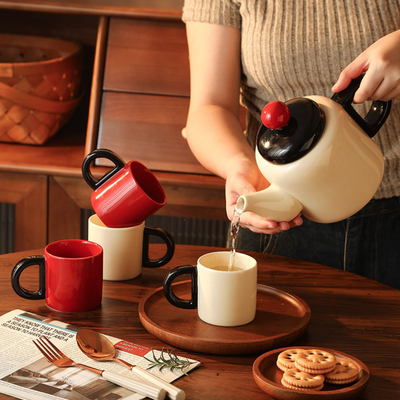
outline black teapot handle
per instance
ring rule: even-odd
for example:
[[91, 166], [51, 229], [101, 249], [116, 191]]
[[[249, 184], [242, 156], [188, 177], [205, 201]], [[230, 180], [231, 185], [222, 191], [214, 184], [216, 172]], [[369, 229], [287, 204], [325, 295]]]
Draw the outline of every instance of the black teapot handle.
[[[109, 179], [125, 166], [125, 162], [122, 158], [112, 151], [107, 149], [96, 149], [87, 155], [84, 160], [82, 164], [82, 175], [86, 182], [92, 189], [96, 189]], [[91, 163], [95, 161], [98, 158], [104, 158], [108, 159], [114, 163], [115, 167], [109, 171], [102, 177], [96, 181], [90, 170]]]
[[378, 132], [386, 120], [390, 112], [391, 106], [391, 101], [386, 102], [377, 100], [378, 101], [373, 101], [370, 109], [365, 117], [360, 116], [356, 110], [352, 106], [354, 95], [360, 85], [363, 75], [361, 75], [351, 81], [348, 87], [342, 91], [333, 95], [331, 99], [339, 103], [356, 122], [371, 138]]

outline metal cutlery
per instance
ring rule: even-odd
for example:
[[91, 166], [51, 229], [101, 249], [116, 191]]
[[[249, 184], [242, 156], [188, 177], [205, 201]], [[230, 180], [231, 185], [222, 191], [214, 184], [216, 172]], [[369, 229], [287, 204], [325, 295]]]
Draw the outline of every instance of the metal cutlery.
[[65, 355], [46, 337], [44, 336], [32, 341], [45, 357], [48, 361], [61, 368], [70, 367], [77, 367], [89, 370], [96, 373], [105, 379], [113, 383], [131, 390], [155, 400], [161, 400], [165, 399], [166, 391], [158, 387], [155, 387], [116, 373], [91, 367], [75, 362]]
[[167, 397], [173, 400], [186, 400], [186, 393], [181, 389], [145, 370], [137, 365], [133, 365], [123, 360], [116, 357], [115, 353], [115, 349], [112, 343], [103, 335], [97, 332], [87, 329], [82, 329], [78, 331], [76, 338], [78, 346], [82, 352], [90, 358], [97, 361], [107, 361], [109, 360], [118, 362], [130, 370], [138, 377], [155, 386], [165, 389], [167, 393]]

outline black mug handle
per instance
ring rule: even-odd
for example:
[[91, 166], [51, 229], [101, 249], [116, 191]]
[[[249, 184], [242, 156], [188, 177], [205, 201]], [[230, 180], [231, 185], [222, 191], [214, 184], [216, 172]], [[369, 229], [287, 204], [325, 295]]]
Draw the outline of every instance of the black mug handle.
[[[198, 305], [198, 296], [197, 273], [197, 267], [193, 265], [184, 265], [173, 269], [165, 279], [164, 281], [163, 288], [164, 294], [167, 300], [174, 306], [185, 309], [197, 309]], [[191, 274], [191, 299], [181, 299], [175, 295], [172, 289], [172, 284], [175, 279], [179, 276], [185, 274]]]
[[[15, 292], [20, 296], [24, 298], [33, 300], [44, 299], [46, 294], [45, 275], [45, 257], [37, 255], [35, 256], [30, 256], [23, 259], [18, 262], [13, 269], [11, 276], [11, 280], [12, 286]], [[20, 284], [20, 276], [23, 271], [28, 267], [34, 265], [39, 265], [39, 289], [35, 291], [31, 291], [23, 288]]]
[[[95, 190], [114, 175], [125, 166], [124, 160], [114, 152], [110, 150], [106, 149], [96, 149], [87, 155], [84, 160], [82, 164], [82, 175], [86, 182], [91, 188]], [[98, 158], [105, 158], [111, 161], [116, 166], [109, 171], [102, 177], [96, 181], [90, 169], [91, 164]]]
[[[172, 258], [174, 254], [175, 247], [175, 243], [173, 237], [165, 230], [161, 228], [155, 227], [144, 227], [143, 239], [142, 262], [142, 267], [154, 268], [160, 267], [168, 263]], [[156, 236], [162, 239], [165, 243], [167, 247], [166, 252], [163, 257], [153, 260], [149, 258], [149, 237], [152, 235]]]
[[363, 74], [351, 81], [348, 87], [342, 91], [333, 95], [331, 99], [339, 103], [356, 122], [371, 138], [378, 132], [386, 120], [390, 112], [391, 106], [391, 101], [386, 102], [377, 100], [372, 102], [372, 104], [365, 118], [359, 115], [352, 105], [355, 92], [357, 91], [363, 78]]

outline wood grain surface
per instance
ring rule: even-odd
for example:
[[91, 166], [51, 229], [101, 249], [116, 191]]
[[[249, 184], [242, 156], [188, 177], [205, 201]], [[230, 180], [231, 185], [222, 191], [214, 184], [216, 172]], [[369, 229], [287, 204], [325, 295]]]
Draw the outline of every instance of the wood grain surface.
[[173, 19], [180, 19], [183, 5], [183, 0], [56, 0], [52, 1], [48, 0], [20, 0], [4, 1], [0, 0], [0, 8], [29, 11], [37, 11], [53, 13], [82, 14], [105, 16], [142, 17]]
[[[292, 345], [329, 348], [346, 353], [358, 359], [368, 367], [370, 374], [369, 386], [359, 398], [363, 400], [398, 400], [400, 392], [400, 291], [350, 273], [319, 265], [287, 258], [255, 253], [248, 253], [257, 259], [259, 266], [258, 282], [292, 293], [305, 301], [311, 309], [311, 322], [305, 334]], [[73, 314], [61, 313], [48, 309], [43, 300], [33, 301], [22, 299], [13, 292], [10, 281], [11, 269], [22, 257], [42, 253], [42, 249], [0, 256], [0, 310], [1, 314], [17, 308], [63, 321], [77, 326], [91, 329], [142, 345], [159, 349], [170, 347], [148, 333], [140, 323], [138, 312], [138, 306], [142, 298], [161, 286], [168, 270], [183, 264], [195, 264], [198, 256], [217, 249], [208, 247], [177, 245], [174, 257], [167, 266], [159, 269], [145, 269], [139, 277], [133, 280], [121, 282], [104, 282], [102, 307], [90, 312]], [[189, 400], [254, 399], [267, 400], [271, 398], [258, 387], [253, 378], [252, 367], [259, 354], [248, 356], [223, 356], [190, 352], [177, 348], [177, 354], [200, 360], [202, 364], [187, 376], [176, 381], [176, 385], [184, 390]], [[22, 281], [26, 288], [35, 289], [37, 271], [32, 267], [32, 272], [27, 271]], [[152, 245], [151, 251], [154, 258], [164, 250], [163, 245]], [[0, 395], [0, 399], [9, 399], [7, 395]]]

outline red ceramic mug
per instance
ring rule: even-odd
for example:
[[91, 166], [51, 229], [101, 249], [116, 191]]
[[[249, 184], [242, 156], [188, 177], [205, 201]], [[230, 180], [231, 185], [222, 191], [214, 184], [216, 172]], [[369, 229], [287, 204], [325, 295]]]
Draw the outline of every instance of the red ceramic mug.
[[[70, 312], [80, 312], [89, 311], [100, 306], [102, 298], [103, 272], [103, 250], [101, 246], [93, 242], [76, 239], [58, 241], [48, 244], [45, 248], [43, 256], [37, 255], [24, 258], [16, 264], [12, 272], [11, 280], [14, 291], [21, 297], [34, 300], [45, 299], [47, 306], [57, 311]], [[35, 291], [24, 289], [20, 283], [20, 275], [28, 266], [39, 265], [39, 289]]]
[[[163, 188], [155, 176], [149, 169], [139, 162], [135, 161], [131, 161], [126, 164], [117, 154], [107, 149], [97, 149], [87, 155], [82, 164], [82, 173], [85, 180], [94, 191], [91, 196], [91, 203], [94, 210], [100, 219], [107, 227], [116, 228], [128, 227], [140, 224], [159, 209], [166, 204], [166, 196]], [[115, 166], [113, 169], [106, 173], [103, 177], [96, 181], [90, 170], [90, 165], [98, 158], [105, 158], [110, 160]]]

